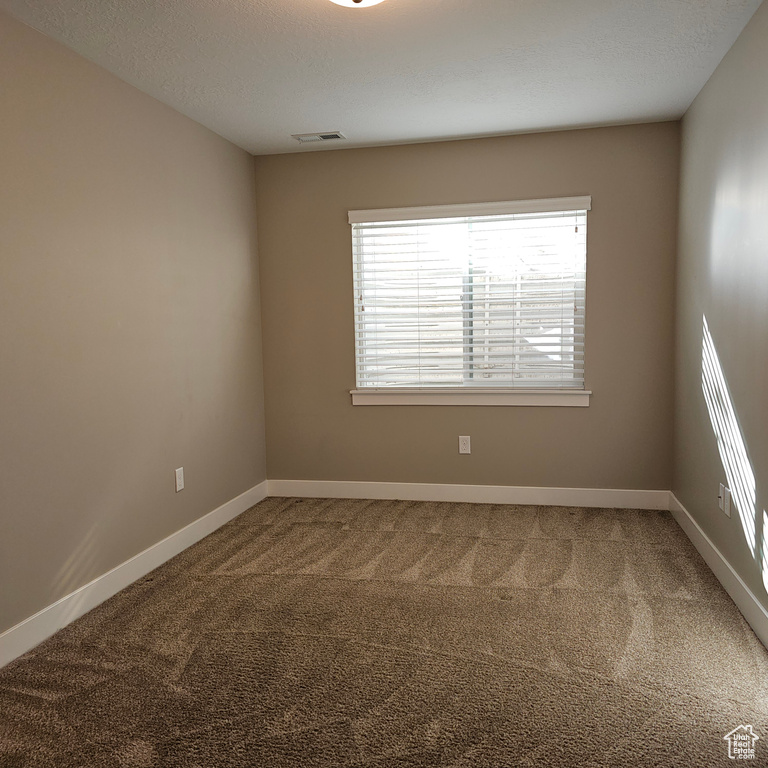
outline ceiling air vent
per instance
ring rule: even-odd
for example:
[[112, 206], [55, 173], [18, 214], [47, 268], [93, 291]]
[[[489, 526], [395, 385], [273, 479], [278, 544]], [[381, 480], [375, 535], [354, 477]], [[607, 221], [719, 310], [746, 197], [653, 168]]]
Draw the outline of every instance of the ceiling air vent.
[[343, 140], [347, 138], [339, 131], [331, 131], [327, 132], [302, 134], [297, 134], [291, 136], [295, 139], [300, 143], [305, 143], [326, 141], [339, 140]]

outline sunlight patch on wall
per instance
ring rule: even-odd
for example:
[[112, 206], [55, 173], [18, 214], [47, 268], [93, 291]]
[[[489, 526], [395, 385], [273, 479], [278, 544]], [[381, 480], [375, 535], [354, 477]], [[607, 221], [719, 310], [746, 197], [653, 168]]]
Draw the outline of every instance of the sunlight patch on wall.
[[768, 592], [768, 514], [764, 509], [762, 519], [763, 523], [762, 532], [762, 572], [763, 584]]
[[754, 557], [758, 556], [756, 537], [756, 484], [754, 472], [748, 457], [746, 444], [739, 425], [720, 361], [705, 316], [703, 322], [702, 363], [702, 388], [708, 412], [717, 441], [720, 456], [739, 515], [748, 545]]

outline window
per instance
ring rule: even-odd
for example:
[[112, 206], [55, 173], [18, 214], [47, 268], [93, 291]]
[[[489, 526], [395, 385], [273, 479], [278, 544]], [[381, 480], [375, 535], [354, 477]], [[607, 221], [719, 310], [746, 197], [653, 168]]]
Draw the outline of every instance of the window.
[[357, 389], [352, 391], [354, 404], [467, 404], [588, 405], [590, 393], [584, 390], [584, 344], [587, 211], [592, 207], [590, 197], [581, 197], [497, 203], [349, 212], [353, 240]]

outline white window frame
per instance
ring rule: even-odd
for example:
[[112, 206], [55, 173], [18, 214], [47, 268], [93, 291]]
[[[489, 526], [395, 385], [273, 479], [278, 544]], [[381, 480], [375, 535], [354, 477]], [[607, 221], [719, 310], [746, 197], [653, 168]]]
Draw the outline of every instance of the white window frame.
[[[413, 405], [436, 406], [534, 406], [589, 407], [591, 391], [586, 389], [573, 389], [471, 388], [467, 387], [423, 388], [368, 387], [350, 390], [353, 405], [371, 406]], [[546, 213], [559, 211], [592, 210], [591, 196], [572, 197], [469, 204], [348, 211], [349, 224], [391, 221], [530, 213]]]

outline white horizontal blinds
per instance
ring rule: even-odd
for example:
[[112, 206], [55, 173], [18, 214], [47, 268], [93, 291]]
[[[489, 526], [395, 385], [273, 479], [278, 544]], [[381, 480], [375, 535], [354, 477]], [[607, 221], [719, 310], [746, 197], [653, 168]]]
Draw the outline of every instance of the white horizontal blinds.
[[476, 215], [386, 221], [379, 210], [375, 221], [353, 221], [357, 379], [357, 388], [484, 388], [583, 389], [586, 223], [586, 209]]

